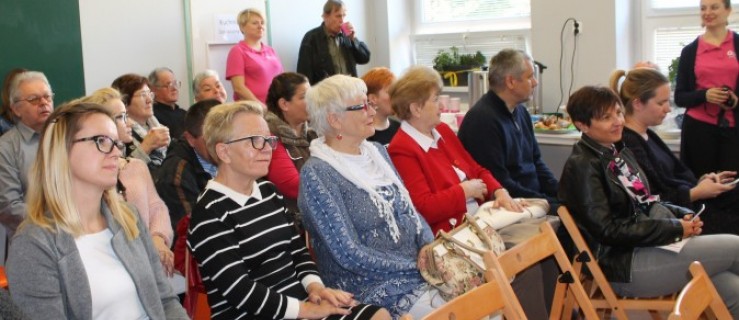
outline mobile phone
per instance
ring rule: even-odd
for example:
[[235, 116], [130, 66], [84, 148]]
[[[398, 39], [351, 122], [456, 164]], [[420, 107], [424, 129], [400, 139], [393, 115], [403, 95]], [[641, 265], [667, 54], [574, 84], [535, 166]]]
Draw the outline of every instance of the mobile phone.
[[696, 213], [693, 216], [690, 221], [692, 221], [699, 217], [705, 210], [705, 204], [702, 204], [702, 206], [700, 210]]
[[349, 28], [349, 23], [347, 22], [345, 22], [341, 24], [341, 31], [344, 35], [348, 36], [350, 35], [352, 31]]
[[[733, 106], [735, 102], [733, 96], [729, 95], [729, 96], [726, 101], [725, 105], [728, 107], [732, 107]], [[729, 92], [730, 90], [731, 89], [727, 86], [723, 86], [722, 89], [725, 92]]]

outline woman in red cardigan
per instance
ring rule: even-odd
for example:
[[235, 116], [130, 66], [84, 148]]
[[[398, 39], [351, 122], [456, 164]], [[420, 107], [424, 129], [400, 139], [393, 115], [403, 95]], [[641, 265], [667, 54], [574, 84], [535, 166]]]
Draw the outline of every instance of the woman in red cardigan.
[[442, 80], [437, 72], [427, 67], [413, 67], [390, 88], [391, 103], [396, 114], [402, 121], [401, 127], [389, 145], [388, 150], [392, 160], [409, 191], [413, 203], [432, 228], [435, 234], [439, 230], [448, 231], [461, 222], [466, 212], [474, 214], [480, 203], [493, 199], [497, 200], [496, 204], [512, 211], [522, 211], [520, 204], [515, 202], [489, 171], [474, 161], [451, 129], [440, 121], [440, 112], [438, 95], [442, 87]]

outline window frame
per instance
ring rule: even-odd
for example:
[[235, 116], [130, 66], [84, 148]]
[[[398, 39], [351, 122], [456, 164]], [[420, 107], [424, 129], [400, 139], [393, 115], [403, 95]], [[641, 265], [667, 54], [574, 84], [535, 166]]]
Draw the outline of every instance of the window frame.
[[515, 30], [513, 31], [527, 30], [531, 30], [531, 13], [525, 17], [510, 18], [490, 19], [479, 19], [463, 21], [443, 22], [432, 22], [424, 23], [422, 20], [422, 0], [413, 0], [413, 35], [421, 35], [472, 32]]

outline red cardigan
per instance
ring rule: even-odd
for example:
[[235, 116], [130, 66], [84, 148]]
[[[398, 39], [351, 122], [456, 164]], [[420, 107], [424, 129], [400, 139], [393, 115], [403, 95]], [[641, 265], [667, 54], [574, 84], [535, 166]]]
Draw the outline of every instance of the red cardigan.
[[456, 218], [458, 222], [463, 221], [463, 217], [467, 210], [464, 192], [457, 174], [453, 168], [455, 166], [466, 174], [467, 179], [482, 179], [488, 189], [488, 198], [493, 198], [494, 191], [502, 187], [489, 171], [477, 163], [464, 148], [452, 130], [446, 124], [442, 123], [435, 128], [442, 135], [437, 144], [437, 149], [431, 148], [426, 153], [414, 139], [401, 129], [395, 135], [388, 147], [389, 154], [403, 181], [410, 194], [413, 203], [432, 228], [434, 233], [440, 230], [448, 231], [451, 226], [449, 222], [449, 218]]

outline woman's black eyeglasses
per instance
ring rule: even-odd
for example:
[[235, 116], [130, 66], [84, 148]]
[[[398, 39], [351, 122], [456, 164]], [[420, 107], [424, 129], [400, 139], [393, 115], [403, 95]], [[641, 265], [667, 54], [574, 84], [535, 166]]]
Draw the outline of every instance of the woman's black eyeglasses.
[[74, 143], [86, 141], [91, 141], [95, 142], [97, 148], [101, 153], [106, 154], [110, 154], [115, 146], [121, 151], [123, 151], [125, 147], [125, 144], [119, 140], [114, 140], [108, 136], [102, 135], [97, 135], [95, 136], [87, 137], [78, 139], [71, 141]]
[[277, 140], [277, 136], [270, 136], [254, 135], [250, 136], [239, 138], [224, 142], [224, 144], [231, 144], [237, 142], [248, 140], [251, 140], [251, 143], [254, 149], [261, 150], [269, 143], [270, 148], [274, 150]]

